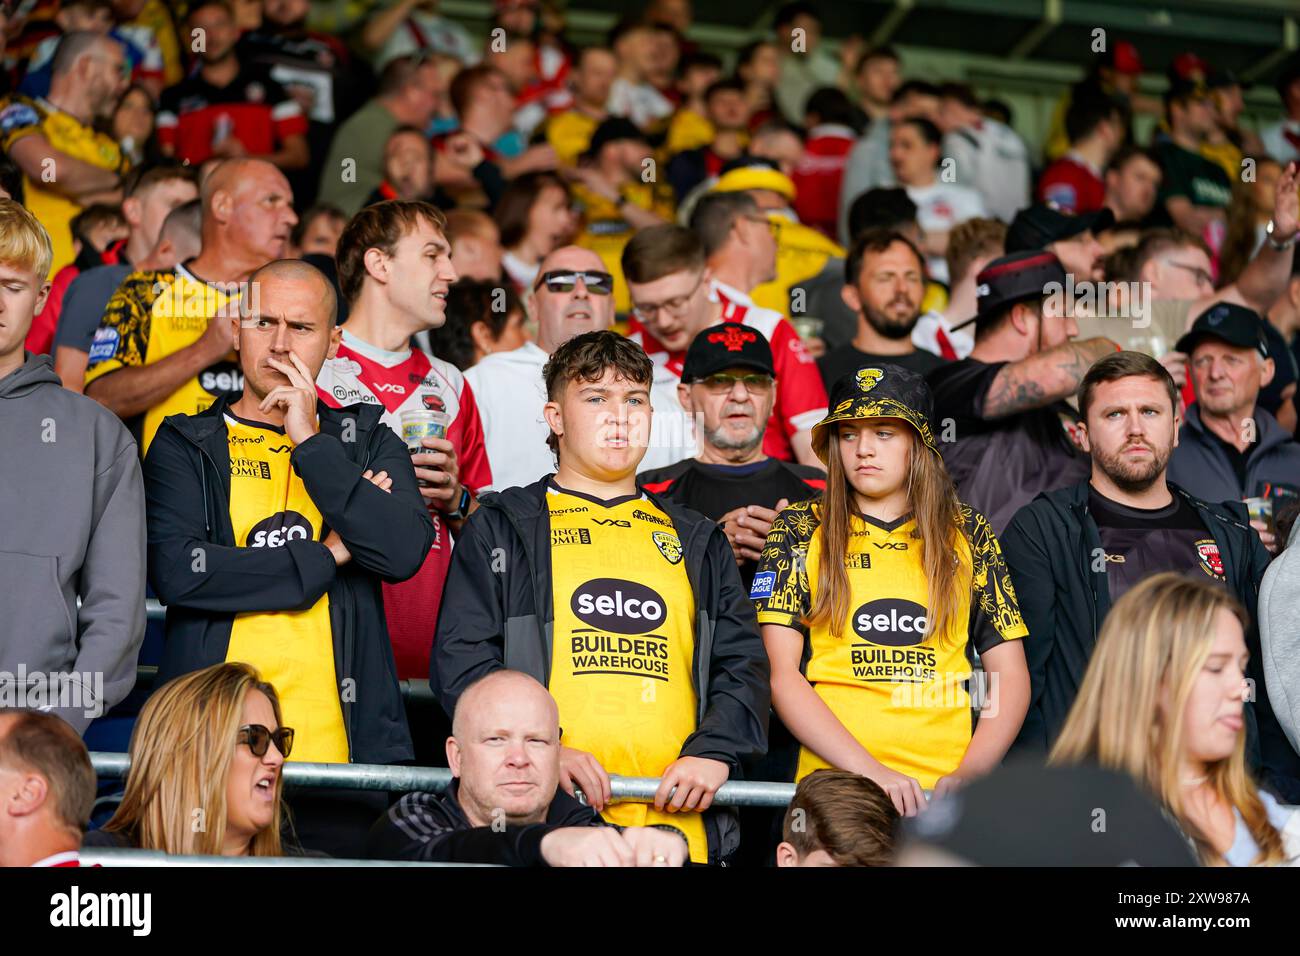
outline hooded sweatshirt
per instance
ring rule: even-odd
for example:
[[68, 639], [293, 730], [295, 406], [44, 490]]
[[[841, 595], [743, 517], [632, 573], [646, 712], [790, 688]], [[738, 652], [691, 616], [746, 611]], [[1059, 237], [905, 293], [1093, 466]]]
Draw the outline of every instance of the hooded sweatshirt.
[[1300, 521], [1296, 521], [1292, 527], [1286, 549], [1270, 563], [1260, 586], [1258, 616], [1264, 675], [1267, 689], [1278, 723], [1293, 747], [1300, 751], [1300, 617], [1295, 612], [1300, 605]]
[[63, 388], [48, 356], [26, 353], [23, 366], [0, 379], [0, 435], [4, 435], [5, 451], [0, 457], [0, 493], [5, 499], [0, 548], [0, 705], [52, 709], [82, 733], [92, 720], [126, 697], [134, 684], [137, 656], [145, 631], [145, 534], [143, 485], [136, 443], [119, 419], [100, 404]]

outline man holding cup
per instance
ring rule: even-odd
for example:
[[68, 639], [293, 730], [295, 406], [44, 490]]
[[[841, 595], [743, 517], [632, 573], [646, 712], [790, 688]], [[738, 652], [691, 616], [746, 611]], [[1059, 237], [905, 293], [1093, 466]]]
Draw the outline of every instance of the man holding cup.
[[383, 422], [403, 437], [410, 451], [421, 493], [436, 530], [435, 541], [419, 574], [400, 585], [384, 585], [385, 611], [399, 678], [422, 678], [428, 675], [430, 651], [450, 556], [449, 532], [458, 533], [461, 521], [476, 507], [475, 492], [492, 481], [482, 427], [472, 390], [456, 367], [411, 344], [414, 334], [441, 326], [446, 320], [446, 294], [457, 277], [445, 232], [445, 218], [437, 208], [425, 202], [393, 200], [366, 207], [351, 220], [339, 240], [337, 255], [339, 283], [350, 310], [336, 356], [323, 366], [315, 382], [322, 402], [335, 407], [359, 402], [381, 405]]

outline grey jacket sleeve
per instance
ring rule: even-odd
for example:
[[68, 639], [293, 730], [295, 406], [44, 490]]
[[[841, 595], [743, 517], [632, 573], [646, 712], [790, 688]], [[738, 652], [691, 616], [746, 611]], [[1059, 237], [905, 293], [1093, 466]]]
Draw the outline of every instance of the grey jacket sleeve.
[[143, 480], [136, 446], [122, 426], [114, 421], [122, 436], [112, 461], [94, 477], [94, 522], [79, 582], [78, 645], [73, 671], [79, 675], [91, 674], [96, 686], [102, 675], [102, 696], [100, 686], [83, 687], [83, 701], [90, 705], [70, 713], [59, 713], [83, 734], [90, 722], [127, 697], [135, 682], [137, 658], [145, 633], [145, 517]]
[[1269, 700], [1276, 718], [1292, 747], [1300, 753], [1300, 619], [1294, 611], [1300, 604], [1300, 520], [1292, 528], [1287, 547], [1271, 564], [1264, 575], [1259, 594], [1258, 613], [1263, 668]]

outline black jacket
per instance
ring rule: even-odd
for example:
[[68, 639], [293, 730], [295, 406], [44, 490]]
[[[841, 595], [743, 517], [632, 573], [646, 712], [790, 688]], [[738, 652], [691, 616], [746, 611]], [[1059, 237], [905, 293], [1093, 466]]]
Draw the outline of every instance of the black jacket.
[[[1051, 748], [1064, 724], [1090, 660], [1102, 624], [1111, 607], [1104, 563], [1091, 560], [1102, 548], [1099, 530], [1089, 511], [1089, 482], [1040, 494], [1017, 513], [1000, 539], [1029, 635], [1024, 644], [1031, 680], [1031, 704], [1014, 749], [1039, 754]], [[1268, 777], [1296, 777], [1300, 762], [1274, 719], [1264, 687], [1258, 633], [1254, 622], [1259, 586], [1270, 556], [1249, 524], [1245, 506], [1237, 501], [1209, 505], [1170, 483], [1170, 491], [1187, 499], [1218, 545], [1228, 588], [1251, 614], [1252, 624], [1246, 637], [1251, 656], [1249, 675], [1255, 680], [1256, 702], [1246, 713], [1254, 731], [1248, 745], [1253, 764], [1262, 764]]]
[[[547, 476], [531, 485], [482, 496], [478, 510], [465, 524], [452, 555], [431, 663], [431, 684], [449, 715], [460, 695], [475, 679], [503, 666], [530, 674], [547, 686], [552, 658], [553, 611], [549, 514], [546, 505]], [[680, 754], [724, 761], [737, 776], [742, 757], [765, 753], [770, 702], [770, 671], [753, 608], [742, 585], [732, 551], [720, 526], [695, 512], [653, 495], [647, 496], [672, 519], [682, 544], [686, 569], [696, 602], [695, 656], [692, 672], [699, 705], [696, 731], [685, 740]], [[738, 841], [733, 815], [709, 811], [705, 816], [712, 862], [730, 855]]]
[[[234, 395], [225, 395], [200, 415], [171, 415], [161, 425], [145, 459], [149, 581], [167, 610], [165, 641], [158, 683], [225, 660], [235, 613], [305, 610], [328, 592], [336, 671], [351, 761], [382, 764], [414, 758], [384, 616], [380, 581], [402, 581], [416, 574], [433, 543], [434, 527], [420, 497], [409, 456], [401, 440], [380, 420], [380, 406], [358, 405], [335, 409], [319, 405], [320, 433], [294, 448], [290, 460], [328, 527], [338, 532], [353, 558], [340, 568], [320, 541], [294, 540], [275, 548], [237, 548], [229, 514], [230, 462], [223, 414]], [[361, 476], [367, 469], [387, 471], [394, 484], [388, 494]]]
[[458, 780], [453, 780], [444, 793], [414, 792], [406, 794], [372, 826], [367, 843], [367, 854], [371, 859], [534, 866], [546, 865], [540, 849], [543, 838], [556, 828], [599, 826], [605, 823], [596, 812], [561, 790], [557, 790], [544, 822], [521, 826], [509, 825], [499, 830], [490, 826], [472, 827], [458, 800]]

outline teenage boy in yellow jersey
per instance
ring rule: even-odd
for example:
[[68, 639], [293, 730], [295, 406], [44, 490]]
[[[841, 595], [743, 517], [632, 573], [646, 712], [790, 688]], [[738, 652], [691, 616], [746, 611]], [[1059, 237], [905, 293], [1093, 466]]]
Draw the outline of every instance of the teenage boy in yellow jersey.
[[380, 420], [381, 406], [360, 404], [335, 409], [318, 402], [314, 378], [339, 345], [334, 288], [320, 271], [298, 260], [278, 260], [253, 273], [241, 315], [228, 319], [245, 386], [242, 393], [225, 394], [198, 415], [173, 415], [164, 420], [145, 461], [150, 581], [168, 611], [160, 681], [222, 661], [237, 660], [254, 664], [279, 691], [284, 718], [296, 727], [295, 761], [390, 763], [413, 757], [383, 611], [380, 580], [405, 580], [419, 569], [432, 544], [433, 532], [404, 443]]
[[[652, 364], [639, 346], [611, 331], [579, 334], [553, 352], [544, 371], [548, 398], [544, 411], [558, 455], [558, 472], [527, 486], [484, 495], [454, 548], [434, 650], [430, 680], [445, 710], [454, 711], [458, 697], [474, 680], [503, 666], [526, 672], [545, 684], [558, 703], [562, 728], [561, 785], [569, 794], [579, 787], [609, 822], [632, 827], [667, 822], [687, 834], [692, 862], [722, 862], [733, 857], [740, 839], [734, 815], [710, 808], [717, 789], [738, 769], [742, 756], [764, 752], [769, 702], [767, 662], [730, 546], [721, 527], [703, 516], [636, 489], [635, 477], [650, 432]], [[609, 774], [661, 777], [653, 806], [632, 802], [610, 804]]]
[[[998, 542], [984, 517], [960, 502], [939, 456], [929, 421], [933, 401], [922, 377], [898, 366], [880, 362], [842, 377], [832, 387], [829, 414], [813, 430], [813, 448], [829, 469], [823, 498], [790, 506], [774, 520], [751, 587], [771, 664], [773, 700], [777, 713], [802, 745], [796, 780], [827, 765], [861, 774], [879, 783], [903, 815], [915, 815], [926, 806], [923, 790], [945, 791], [996, 767], [1016, 737], [1029, 705], [1029, 676], [1020, 639], [1027, 634]], [[972, 736], [969, 652], [978, 651], [989, 683], [987, 702]]]
[[232, 331], [238, 324], [237, 298], [240, 286], [256, 270], [286, 254], [292, 228], [297, 222], [291, 189], [282, 172], [265, 160], [224, 160], [202, 184], [200, 198], [203, 205], [202, 250], [196, 258], [165, 271], [138, 271], [128, 275], [110, 300], [90, 348], [86, 377], [86, 393], [135, 426], [143, 456], [164, 418], [173, 414], [193, 415], [207, 409], [223, 392], [239, 392], [243, 386], [239, 365], [233, 353]]

